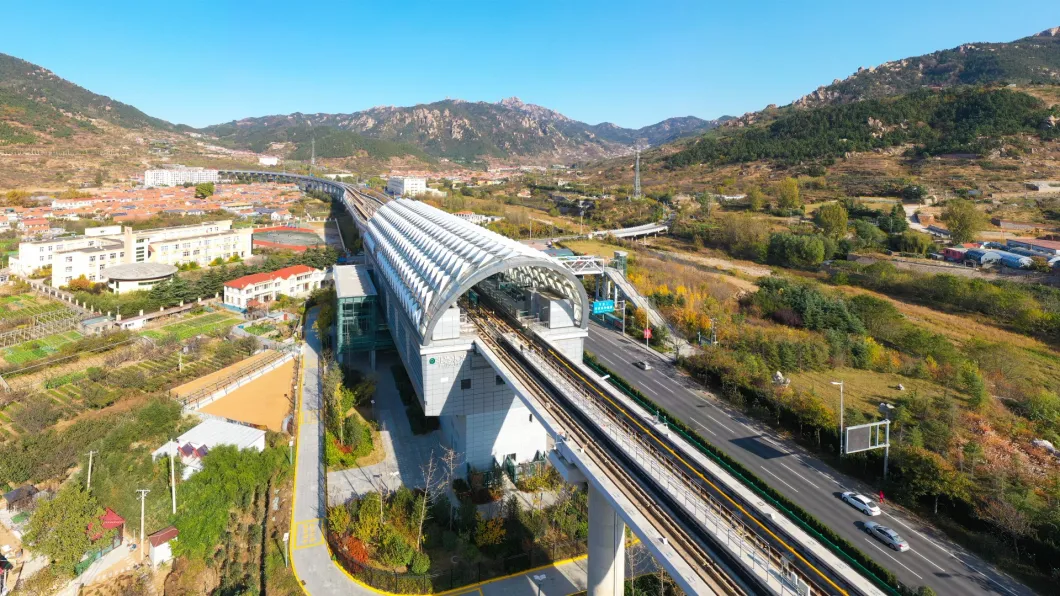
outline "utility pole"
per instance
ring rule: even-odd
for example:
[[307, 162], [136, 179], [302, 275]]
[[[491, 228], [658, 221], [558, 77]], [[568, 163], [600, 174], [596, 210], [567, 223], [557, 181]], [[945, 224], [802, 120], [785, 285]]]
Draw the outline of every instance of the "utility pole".
[[640, 156], [641, 148], [638, 142], [635, 146], [635, 166], [634, 189], [633, 199], [638, 199], [642, 198], [640, 171]]
[[176, 502], [176, 489], [175, 466], [176, 443], [174, 440], [174, 449], [170, 452], [171, 474], [172, 506], [172, 512], [175, 516], [177, 511]]
[[843, 436], [843, 430], [844, 424], [843, 420], [844, 414], [844, 381], [832, 381], [831, 384], [839, 386], [840, 390], [839, 426], [839, 454], [841, 458], [843, 455], [843, 445], [844, 441]]
[[138, 489], [139, 497], [141, 501], [141, 507], [140, 540], [139, 546], [140, 550], [140, 561], [143, 562], [144, 552], [144, 528], [145, 518], [144, 509], [145, 497], [151, 491], [148, 489]]
[[86, 490], [90, 493], [91, 487], [92, 468], [93, 460], [93, 455], [98, 452], [93, 450], [93, 451], [88, 452], [89, 458], [87, 478], [87, 486]]

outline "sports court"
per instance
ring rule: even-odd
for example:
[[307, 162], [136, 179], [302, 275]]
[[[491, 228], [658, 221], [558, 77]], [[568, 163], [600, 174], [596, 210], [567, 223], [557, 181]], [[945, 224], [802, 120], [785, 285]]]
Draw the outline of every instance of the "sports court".
[[252, 239], [255, 247], [292, 250], [300, 252], [312, 247], [323, 246], [325, 243], [323, 238], [315, 231], [307, 228], [273, 227], [254, 230]]

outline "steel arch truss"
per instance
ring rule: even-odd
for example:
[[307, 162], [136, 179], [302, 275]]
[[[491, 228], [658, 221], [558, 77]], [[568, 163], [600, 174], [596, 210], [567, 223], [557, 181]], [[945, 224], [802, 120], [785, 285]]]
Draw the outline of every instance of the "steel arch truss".
[[575, 275], [561, 263], [531, 248], [420, 202], [409, 200], [395, 200], [380, 207], [367, 223], [364, 245], [377, 267], [378, 274], [392, 291], [403, 311], [419, 332], [421, 345], [428, 345], [439, 318], [462, 295], [478, 283], [493, 275], [504, 273], [514, 280], [531, 287], [546, 288], [571, 300], [576, 322], [583, 328], [588, 328], [587, 294]]

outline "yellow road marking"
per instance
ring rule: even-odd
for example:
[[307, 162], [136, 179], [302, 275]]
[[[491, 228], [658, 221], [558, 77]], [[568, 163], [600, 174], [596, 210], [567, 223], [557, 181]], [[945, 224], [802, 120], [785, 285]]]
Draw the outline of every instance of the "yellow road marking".
[[680, 455], [659, 439], [655, 433], [642, 424], [621, 405], [617, 403], [609, 396], [597, 388], [555, 352], [549, 348], [550, 353], [571, 372], [583, 381], [618, 411], [656, 441], [663, 448], [705, 482], [712, 487], [735, 507], [751, 519], [764, 531], [787, 549], [796, 557], [816, 573], [830, 585], [844, 595], [849, 594], [837, 585], [787, 543], [766, 527], [757, 517], [752, 515], [724, 491], [708, 479], [695, 467], [691, 465]]
[[297, 550], [305, 548], [309, 548], [322, 545], [324, 543], [323, 524], [321, 519], [313, 519], [297, 522], [294, 527], [292, 550]]

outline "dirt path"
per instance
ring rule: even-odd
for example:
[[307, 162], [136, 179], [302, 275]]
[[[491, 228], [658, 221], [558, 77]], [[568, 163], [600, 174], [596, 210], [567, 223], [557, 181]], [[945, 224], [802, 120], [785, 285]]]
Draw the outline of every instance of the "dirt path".
[[279, 367], [241, 387], [228, 395], [200, 408], [202, 412], [235, 420], [264, 426], [274, 431], [280, 432], [283, 419], [291, 410], [290, 394], [295, 367], [294, 360], [290, 360]]

